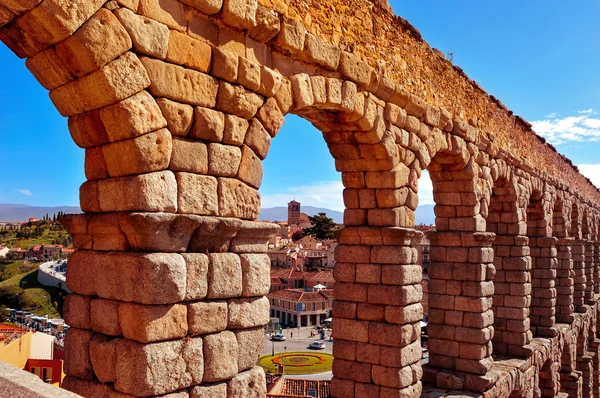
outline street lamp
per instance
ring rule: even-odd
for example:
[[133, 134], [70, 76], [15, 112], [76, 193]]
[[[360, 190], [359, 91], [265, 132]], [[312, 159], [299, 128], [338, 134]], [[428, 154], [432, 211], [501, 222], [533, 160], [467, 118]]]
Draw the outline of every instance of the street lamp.
[[274, 341], [272, 338], [271, 342], [272, 340], [272, 356], [274, 356]]

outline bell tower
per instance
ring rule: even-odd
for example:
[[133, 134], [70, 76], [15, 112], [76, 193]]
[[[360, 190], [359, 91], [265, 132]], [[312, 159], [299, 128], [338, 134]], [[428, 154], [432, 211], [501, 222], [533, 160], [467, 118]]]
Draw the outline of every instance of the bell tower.
[[301, 203], [298, 202], [294, 200], [288, 203], [288, 225], [299, 225], [300, 221], [300, 213], [301, 215], [300, 209]]

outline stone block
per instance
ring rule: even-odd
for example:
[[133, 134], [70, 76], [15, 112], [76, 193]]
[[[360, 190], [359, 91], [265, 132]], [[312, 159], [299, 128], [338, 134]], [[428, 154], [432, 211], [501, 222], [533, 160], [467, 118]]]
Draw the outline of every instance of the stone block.
[[265, 254], [250, 254], [240, 254], [240, 257], [242, 269], [242, 296], [249, 297], [264, 296], [269, 292], [270, 284], [270, 262], [269, 257]]
[[240, 57], [239, 62], [237, 74], [237, 83], [252, 91], [256, 91], [260, 88], [261, 68], [259, 64], [252, 62], [246, 58]]
[[86, 261], [94, 265], [92, 269], [95, 283], [95, 289], [100, 297], [110, 299], [148, 304], [171, 304], [183, 300], [185, 292], [186, 274], [186, 265], [181, 255], [177, 254], [153, 253], [149, 254], [137, 253], [111, 253], [89, 252], [80, 260]]
[[108, 142], [108, 138], [103, 124], [99, 115], [99, 111], [95, 110], [87, 113], [70, 117], [68, 121], [68, 125], [73, 141], [80, 147], [85, 148], [98, 146]]
[[187, 17], [184, 5], [179, 0], [140, 0], [138, 11], [139, 14], [166, 25], [170, 28], [180, 31], [185, 31], [187, 24]]
[[258, 119], [267, 131], [271, 137], [275, 137], [283, 125], [285, 120], [284, 117], [277, 104], [277, 101], [273, 98], [269, 98], [265, 103], [260, 109], [257, 115]]
[[110, 339], [105, 336], [97, 333], [90, 342], [90, 358], [96, 378], [103, 383], [111, 383], [116, 381], [116, 349], [120, 339]]
[[143, 343], [147, 343], [182, 338], [186, 335], [188, 330], [187, 317], [187, 308], [185, 304], [163, 305], [144, 305], [133, 303], [129, 303], [121, 302], [118, 307], [118, 316], [123, 335], [125, 338]]
[[270, 148], [271, 142], [271, 137], [263, 126], [261, 122], [256, 119], [251, 119], [249, 127], [246, 132], [245, 141], [244, 143], [251, 148], [258, 157], [263, 161], [266, 157]]
[[82, 329], [91, 329], [90, 316], [90, 296], [86, 296], [75, 294], [69, 294], [65, 299], [63, 307], [63, 316], [67, 324], [72, 327]]
[[338, 318], [334, 316], [333, 321], [334, 328], [336, 331], [336, 338], [338, 339], [359, 342], [366, 343], [370, 342], [369, 339], [369, 321], [364, 321], [354, 320], [350, 319]]
[[275, 40], [275, 44], [283, 49], [288, 51], [291, 53], [300, 53], [304, 48], [305, 43], [306, 29], [303, 24], [299, 21], [287, 18], [281, 27], [280, 31]]
[[206, 43], [200, 40], [191, 37], [186, 34], [175, 31], [171, 31], [169, 38], [168, 52], [165, 59], [169, 62], [177, 64], [206, 73], [210, 70], [212, 51], [210, 46]]
[[262, 181], [263, 173], [262, 163], [259, 157], [247, 145], [242, 145], [242, 155], [236, 177], [253, 188], [259, 189]]
[[217, 80], [203, 73], [176, 65], [171, 64], [158, 60], [147, 58], [142, 58], [142, 62], [148, 73], [151, 83], [149, 90], [152, 95], [156, 97], [165, 97], [172, 100], [199, 106], [211, 108], [215, 106], [217, 95], [218, 85]]
[[59, 87], [50, 92], [50, 98], [59, 111], [64, 116], [71, 116], [116, 103], [150, 86], [150, 79], [144, 67], [135, 54], [128, 52], [98, 70], [84, 76], [77, 80]]
[[167, 129], [162, 129], [155, 132], [146, 134], [139, 137], [105, 145], [102, 149], [110, 177], [121, 177], [129, 175], [134, 175], [164, 170], [168, 167], [171, 159], [172, 146], [171, 135]]
[[93, 180], [104, 179], [109, 177], [106, 163], [103, 154], [102, 147], [94, 147], [92, 148], [86, 148], [85, 153], [85, 162], [84, 160], [85, 175], [88, 180]]
[[219, 48], [215, 48], [213, 55], [213, 60], [211, 72], [212, 75], [220, 79], [227, 81], [234, 84], [238, 78], [239, 60], [240, 56], [234, 52]]
[[228, 306], [226, 302], [222, 301], [216, 301], [212, 302], [206, 301], [199, 301], [201, 302], [189, 303], [188, 306], [188, 321], [189, 333], [193, 335], [198, 335], [219, 332], [225, 330], [227, 326], [228, 314]]
[[334, 377], [347, 380], [353, 380], [358, 382], [367, 383], [372, 383], [371, 374], [372, 365], [366, 363], [351, 361], [339, 360], [335, 360], [332, 369]]
[[238, 355], [238, 347], [236, 338], [234, 333], [230, 331], [224, 331], [217, 334], [211, 334], [202, 337], [204, 345], [204, 373], [203, 382], [212, 382], [230, 379], [238, 373], [237, 361]]
[[231, 329], [241, 329], [250, 328], [267, 325], [269, 322], [269, 300], [265, 297], [256, 299], [252, 298], [246, 299], [235, 299], [229, 301], [228, 310], [228, 323], [227, 327]]
[[247, 120], [241, 118], [234, 115], [225, 115], [225, 120], [222, 141], [224, 144], [241, 146], [244, 142], [247, 129], [248, 131], [249, 124]]
[[178, 212], [188, 214], [218, 215], [218, 208], [217, 181], [214, 177], [182, 172], [176, 172], [175, 176], [177, 180], [177, 194]]
[[26, 65], [29, 70], [43, 87], [49, 90], [52, 90], [76, 79], [63, 62], [58, 56], [53, 48], [49, 48], [27, 59]]
[[116, 377], [115, 387], [118, 391], [137, 396], [145, 396], [158, 395], [178, 390], [199, 384], [203, 380], [205, 359], [203, 353], [203, 341], [200, 337], [183, 340], [177, 340], [147, 344], [142, 344], [126, 339], [120, 340], [117, 346]]
[[101, 299], [92, 299], [90, 305], [90, 311], [91, 327], [94, 331], [110, 336], [121, 336], [121, 330], [119, 320], [118, 311], [119, 301]]
[[314, 95], [313, 93], [311, 80], [308, 74], [302, 73], [291, 76], [289, 79], [291, 83], [295, 109], [301, 109], [309, 107], [313, 105], [315, 101]]
[[265, 374], [263, 368], [259, 366], [256, 366], [245, 372], [243, 372], [235, 376], [232, 380], [227, 383], [228, 396], [232, 397], [249, 398], [260, 398], [266, 396], [267, 392], [267, 386]]
[[264, 327], [257, 327], [259, 328], [238, 330], [234, 331], [238, 345], [238, 357], [237, 361], [238, 367], [238, 372], [250, 369], [256, 364], [264, 346]]
[[194, 138], [216, 142], [221, 142], [223, 138], [225, 119], [224, 114], [210, 109], [199, 107], [194, 108], [194, 123], [191, 131], [190, 132], [190, 136]]
[[3, 0], [3, 6], [9, 10], [14, 14], [19, 15], [34, 8], [36, 6], [42, 1], [40, 0]]
[[74, 328], [72, 327], [66, 332], [64, 352], [64, 371], [67, 375], [85, 379], [91, 379], [93, 376], [92, 364], [90, 358], [90, 343], [94, 334], [92, 331]]
[[219, 178], [219, 215], [223, 217], [230, 217], [254, 220], [258, 217], [260, 210], [260, 195], [258, 191], [248, 186], [239, 180], [228, 178]]
[[206, 144], [202, 142], [190, 141], [179, 138], [173, 138], [172, 144], [173, 148], [170, 162], [169, 169], [175, 171], [180, 171], [198, 174], [208, 174], [208, 152]]
[[236, 175], [239, 168], [242, 157], [242, 152], [239, 147], [214, 143], [210, 143], [208, 146], [209, 168], [208, 173], [213, 176], [232, 177]]
[[340, 60], [340, 70], [344, 76], [351, 80], [360, 86], [364, 88], [370, 83], [371, 79], [372, 68], [367, 64], [361, 61], [354, 55], [345, 51], [341, 53]]
[[183, 253], [182, 256], [186, 263], [186, 287], [185, 300], [197, 300], [206, 297], [208, 289], [208, 265], [209, 263], [207, 254], [195, 253]]
[[369, 343], [373, 344], [377, 344], [394, 347], [404, 347], [419, 339], [420, 326], [416, 324], [412, 324], [400, 325], [375, 322], [371, 322], [369, 326]]
[[263, 103], [263, 98], [260, 96], [240, 86], [235, 86], [225, 82], [221, 81], [219, 85], [217, 104], [217, 109], [243, 118], [249, 120], [254, 116]]
[[224, 0], [223, 4], [222, 13], [221, 15], [224, 22], [229, 25], [239, 29], [250, 30], [256, 25], [256, 13], [258, 5], [258, 0]]
[[133, 47], [136, 53], [149, 55], [155, 58], [162, 59], [166, 57], [169, 45], [169, 31], [168, 27], [152, 19], [142, 16], [136, 14], [130, 10], [125, 8], [121, 8], [114, 11], [116, 16], [124, 27], [131, 38]]
[[211, 299], [240, 297], [242, 293], [242, 268], [240, 258], [237, 254], [229, 253], [213, 253], [209, 255], [208, 282], [208, 290], [207, 297]]
[[401, 368], [378, 366], [380, 365], [374, 365], [372, 371], [373, 380], [376, 384], [392, 388], [404, 388], [408, 387], [416, 381], [411, 367], [405, 367]]
[[327, 44], [321, 39], [308, 32], [305, 38], [305, 54], [308, 60], [324, 67], [327, 69], [335, 71], [338, 67], [340, 60], [341, 51], [336, 46]]
[[276, 11], [269, 9], [259, 4], [257, 8], [255, 17], [256, 21], [256, 26], [249, 31], [249, 36], [258, 42], [265, 43], [274, 38], [279, 33], [281, 26], [279, 16]]
[[227, 398], [227, 383], [222, 382], [224, 383], [206, 384], [200, 385], [195, 387], [190, 390], [190, 398]]
[[62, 60], [69, 70], [76, 76], [83, 76], [98, 69], [122, 54], [131, 48], [132, 42], [126, 30], [113, 13], [105, 9], [101, 9], [71, 36], [56, 45], [56, 53]]
[[158, 98], [156, 101], [167, 123], [167, 127], [173, 136], [184, 136], [188, 134], [192, 125], [193, 117], [193, 107], [189, 105], [179, 103], [163, 98]]

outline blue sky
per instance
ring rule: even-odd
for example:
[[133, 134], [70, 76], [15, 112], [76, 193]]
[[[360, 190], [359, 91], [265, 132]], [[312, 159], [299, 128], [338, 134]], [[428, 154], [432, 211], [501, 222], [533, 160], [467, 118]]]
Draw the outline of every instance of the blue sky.
[[[431, 46], [454, 54], [453, 62], [516, 113], [533, 123], [536, 130], [556, 145], [558, 150], [570, 158], [600, 187], [600, 113], [600, 79], [596, 76], [600, 61], [600, 27], [596, 19], [600, 12], [600, 1], [584, 0], [574, 2], [530, 0], [491, 2], [464, 0], [457, 2], [431, 0], [427, 2], [391, 0], [394, 11], [416, 26]], [[53, 107], [46, 92], [28, 72], [22, 61], [0, 44], [0, 74], [4, 77], [0, 89], [0, 203], [21, 203], [35, 205], [78, 205], [78, 186], [84, 181], [83, 152], [71, 141], [66, 122]], [[265, 171], [262, 193], [264, 207], [283, 206], [294, 197], [304, 204], [343, 210], [340, 176], [321, 136], [312, 126], [298, 117], [288, 116], [283, 129], [273, 141], [271, 152], [264, 163]], [[432, 203], [430, 183], [426, 175], [421, 182], [421, 203]]]

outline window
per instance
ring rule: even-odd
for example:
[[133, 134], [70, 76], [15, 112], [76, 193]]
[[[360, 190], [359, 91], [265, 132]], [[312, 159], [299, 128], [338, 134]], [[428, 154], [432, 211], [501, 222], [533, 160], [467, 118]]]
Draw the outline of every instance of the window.
[[316, 309], [316, 304], [314, 303], [312, 303], [312, 311], [315, 311]]
[[325, 310], [325, 302], [322, 302], [322, 310]]

